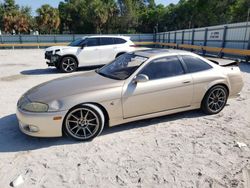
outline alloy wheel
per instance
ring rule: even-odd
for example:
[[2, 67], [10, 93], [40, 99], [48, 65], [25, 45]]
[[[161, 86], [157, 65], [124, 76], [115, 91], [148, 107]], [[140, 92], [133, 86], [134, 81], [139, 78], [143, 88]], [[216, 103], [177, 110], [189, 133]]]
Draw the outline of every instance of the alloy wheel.
[[66, 72], [73, 72], [75, 70], [76, 66], [76, 62], [71, 58], [65, 58], [64, 60], [63, 58], [62, 65], [62, 69]]
[[67, 117], [65, 122], [67, 131], [72, 137], [83, 140], [86, 140], [92, 137], [95, 135], [99, 128], [100, 124], [99, 119], [96, 113], [93, 111], [87, 108], [77, 108], [69, 113]]
[[227, 95], [224, 89], [223, 89], [219, 87], [211, 91], [211, 92], [208, 97], [207, 103], [209, 104], [207, 105], [211, 112], [216, 113], [220, 111], [224, 107], [227, 100]]

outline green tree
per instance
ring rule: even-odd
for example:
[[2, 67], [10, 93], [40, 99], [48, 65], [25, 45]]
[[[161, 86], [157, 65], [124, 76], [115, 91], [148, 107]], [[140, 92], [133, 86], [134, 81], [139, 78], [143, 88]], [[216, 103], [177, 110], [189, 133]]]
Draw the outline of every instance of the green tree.
[[230, 7], [230, 11], [231, 21], [234, 22], [242, 22], [247, 20], [247, 17], [249, 12], [248, 12], [250, 8], [250, 1], [248, 0], [237, 0], [234, 5]]
[[27, 7], [21, 7], [21, 8], [17, 5], [16, 5], [14, 0], [5, 0], [5, 2], [1, 5], [2, 19], [2, 27], [6, 33], [12, 33], [14, 30], [16, 34], [25, 33], [29, 33], [29, 30], [31, 25], [30, 23], [32, 18], [31, 15], [31, 8], [26, 6]]
[[67, 1], [59, 3], [59, 8], [60, 16], [62, 23], [61, 28], [61, 32], [65, 31], [69, 31], [71, 33], [98, 33], [109, 32], [109, 28], [107, 28], [107, 24], [111, 27], [112, 20], [117, 13], [117, 8], [116, 4], [114, 0], [70, 0], [72, 1]]
[[43, 5], [39, 8], [36, 11], [38, 15], [36, 18], [37, 23], [38, 27], [40, 33], [47, 33], [51, 34], [53, 32], [57, 32], [60, 24], [60, 20], [59, 13], [58, 9], [54, 8], [47, 4], [46, 4], [44, 5]]

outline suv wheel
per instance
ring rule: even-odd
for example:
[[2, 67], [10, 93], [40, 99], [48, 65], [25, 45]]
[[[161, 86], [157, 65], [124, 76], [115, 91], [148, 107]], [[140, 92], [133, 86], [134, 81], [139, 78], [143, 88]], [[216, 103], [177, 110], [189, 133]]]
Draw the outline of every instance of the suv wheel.
[[62, 59], [59, 65], [60, 70], [65, 73], [70, 73], [76, 71], [77, 67], [77, 63], [75, 59], [72, 57], [66, 57], [62, 58]]

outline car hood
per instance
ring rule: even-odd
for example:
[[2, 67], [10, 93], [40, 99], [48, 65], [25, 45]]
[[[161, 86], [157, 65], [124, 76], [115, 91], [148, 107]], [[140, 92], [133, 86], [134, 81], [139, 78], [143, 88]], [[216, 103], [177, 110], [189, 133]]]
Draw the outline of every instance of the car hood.
[[46, 53], [48, 51], [54, 51], [59, 49], [60, 50], [64, 50], [76, 48], [77, 50], [79, 47], [65, 46], [53, 46], [45, 49]]
[[83, 73], [76, 75], [57, 79], [43, 83], [31, 89], [24, 94], [29, 100], [38, 102], [42, 102], [46, 103], [54, 100], [58, 100], [64, 97], [76, 94], [94, 91], [97, 90], [101, 90], [109, 88], [120, 87], [123, 85], [124, 81], [119, 80], [115, 80], [104, 77], [98, 74], [94, 71], [90, 71], [92, 72]]

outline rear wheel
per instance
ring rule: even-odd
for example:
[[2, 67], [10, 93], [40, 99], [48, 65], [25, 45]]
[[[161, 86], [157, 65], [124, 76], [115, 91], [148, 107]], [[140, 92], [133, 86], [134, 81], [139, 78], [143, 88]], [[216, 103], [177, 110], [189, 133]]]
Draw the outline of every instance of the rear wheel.
[[77, 63], [75, 59], [76, 58], [70, 57], [66, 57], [62, 58], [62, 59], [59, 65], [60, 70], [65, 73], [70, 73], [76, 71], [77, 67]]
[[202, 102], [201, 108], [204, 113], [209, 114], [216, 114], [220, 112], [225, 106], [227, 102], [228, 94], [228, 92], [225, 86], [217, 85], [213, 87], [212, 87], [206, 94]]
[[67, 115], [64, 122], [64, 130], [67, 135], [77, 140], [85, 141], [90, 140], [97, 136], [102, 132], [104, 125], [104, 120], [105, 122], [104, 116], [102, 112], [97, 106], [90, 104], [86, 104], [78, 106], [70, 111]]

